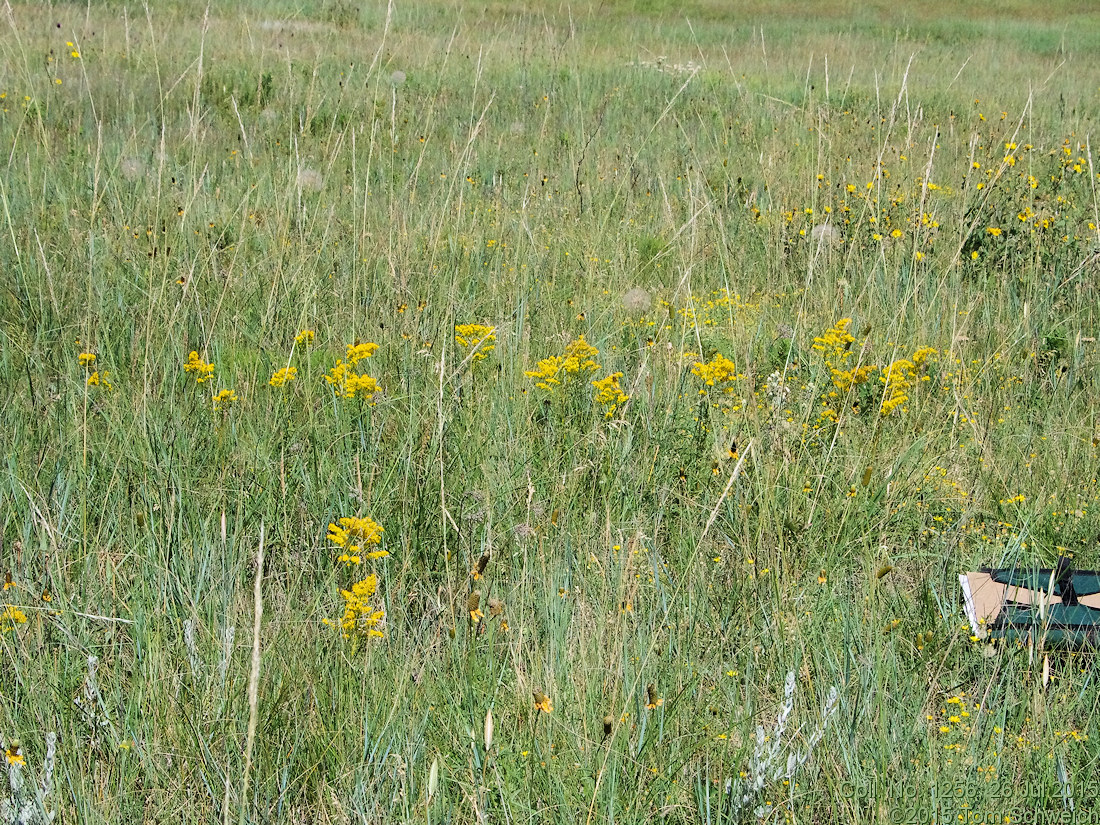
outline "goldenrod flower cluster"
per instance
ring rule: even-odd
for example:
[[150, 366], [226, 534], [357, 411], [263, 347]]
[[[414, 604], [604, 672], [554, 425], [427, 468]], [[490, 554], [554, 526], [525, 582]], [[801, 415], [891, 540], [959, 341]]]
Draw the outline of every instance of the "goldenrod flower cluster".
[[352, 585], [351, 590], [340, 590], [345, 602], [345, 611], [340, 623], [345, 638], [349, 638], [354, 633], [375, 637], [385, 637], [377, 627], [385, 616], [385, 610], [371, 607], [370, 600], [377, 590], [378, 580], [377, 574], [372, 574]]
[[16, 625], [27, 623], [27, 617], [19, 608], [8, 603], [2, 613], [0, 611], [0, 633], [6, 633], [12, 631]]
[[538, 362], [536, 370], [525, 371], [525, 375], [536, 380], [536, 387], [551, 392], [561, 385], [563, 380], [575, 375], [597, 371], [601, 367], [594, 359], [599, 354], [599, 350], [587, 343], [583, 335], [567, 345], [562, 355], [549, 357]]
[[271, 377], [268, 384], [273, 387], [279, 388], [283, 387], [290, 382], [296, 379], [298, 370], [294, 367], [286, 367], [276, 371]]
[[[737, 377], [737, 371], [733, 362], [720, 353], [716, 353], [710, 362], [695, 362], [692, 368], [692, 373], [702, 379], [706, 387], [724, 388], [726, 392], [732, 392], [732, 383]], [[700, 391], [701, 396], [707, 392], [705, 388]]]
[[315, 336], [314, 330], [300, 330], [295, 339], [296, 344], [303, 346], [308, 346], [313, 344]]
[[87, 368], [91, 367], [95, 362], [97, 357], [95, 353], [87, 352], [79, 353], [78, 359], [81, 366]]
[[495, 347], [496, 336], [494, 327], [480, 324], [463, 324], [455, 326], [455, 341], [466, 350], [473, 352], [472, 361], [484, 360]]
[[[344, 613], [340, 623], [345, 638], [350, 638], [352, 634], [379, 637], [385, 635], [377, 628], [385, 616], [385, 610], [371, 606], [370, 600], [378, 588], [378, 576], [372, 573], [346, 589], [340, 591], [344, 599]], [[350, 566], [360, 564], [363, 558], [360, 554], [363, 549], [380, 545], [384, 528], [368, 517], [345, 517], [339, 519], [339, 524], [330, 523], [327, 538], [344, 550], [337, 560]], [[375, 559], [388, 556], [387, 550], [370, 550], [364, 554], [366, 559]], [[327, 618], [325, 623], [332, 624]]]
[[616, 372], [605, 377], [591, 382], [596, 391], [595, 402], [605, 406], [605, 417], [611, 418], [617, 407], [629, 400], [629, 396], [622, 391], [619, 381], [622, 377], [622, 372]]
[[366, 343], [357, 343], [347, 346], [346, 355], [348, 361], [351, 365], [355, 365], [360, 361], [373, 355], [379, 347], [377, 343], [368, 342]]
[[828, 330], [821, 337], [815, 337], [812, 348], [823, 353], [825, 364], [829, 368], [834, 386], [841, 392], [847, 392], [854, 387], [866, 383], [877, 369], [876, 365], [868, 364], [846, 369], [845, 364], [853, 352], [852, 346], [856, 340], [848, 331], [852, 318], [841, 318], [834, 327]]
[[851, 352], [851, 345], [856, 341], [848, 331], [852, 318], [841, 318], [834, 327], [829, 329], [821, 337], [815, 337], [812, 348], [825, 354], [826, 358], [830, 358], [843, 360]]
[[325, 381], [334, 387], [336, 393], [343, 398], [370, 398], [382, 390], [374, 378], [365, 373], [357, 373], [352, 369], [358, 362], [371, 356], [378, 348], [377, 343], [367, 343], [348, 345], [346, 354], [347, 361], [338, 359], [336, 364], [325, 377]]
[[113, 390], [113, 386], [109, 379], [110, 372], [105, 370], [101, 372], [97, 370], [89, 375], [86, 381], [87, 386], [100, 386], [109, 391]]
[[899, 359], [888, 366], [880, 379], [886, 386], [880, 410], [881, 415], [888, 416], [896, 410], [905, 411], [904, 405], [909, 399], [909, 391], [921, 378], [919, 373], [926, 367], [928, 359], [937, 353], [936, 349], [929, 347], [921, 347], [916, 350], [911, 359]]
[[235, 403], [239, 400], [236, 392], [230, 389], [221, 389], [213, 398], [213, 407], [215, 412], [222, 412], [226, 411]]
[[198, 354], [197, 351], [191, 351], [187, 361], [184, 365], [185, 372], [194, 374], [196, 383], [203, 383], [207, 381], [214, 371], [214, 364], [205, 362]]
[[[345, 551], [338, 560], [347, 563], [357, 564], [362, 560], [359, 554], [362, 547], [381, 544], [383, 528], [370, 518], [345, 517], [339, 519], [339, 524], [330, 523], [327, 538]], [[382, 558], [390, 554], [384, 550], [374, 550], [366, 554], [367, 559]]]

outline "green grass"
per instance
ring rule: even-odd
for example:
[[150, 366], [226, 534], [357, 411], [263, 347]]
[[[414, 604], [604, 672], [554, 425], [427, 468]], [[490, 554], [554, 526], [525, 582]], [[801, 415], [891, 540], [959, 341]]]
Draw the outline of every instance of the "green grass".
[[[135, 7], [17, 6], [0, 42], [0, 433], [0, 568], [11, 574], [1, 637], [0, 732], [26, 783], [42, 782], [50, 731], [59, 737], [47, 807], [63, 821], [692, 822], [775, 821], [921, 821], [1061, 808], [1064, 773], [1087, 808], [1097, 751], [1092, 655], [988, 645], [972, 640], [958, 601], [958, 572], [1013, 561], [1098, 567], [1098, 203], [1091, 143], [1099, 82], [1097, 16], [1075, 4], [848, 4], [752, 3], [528, 5], [271, 3]], [[328, 526], [350, 515], [377, 521], [389, 556], [346, 566]], [[382, 387], [370, 401], [340, 398], [323, 379], [356, 341], [380, 345], [358, 367]], [[384, 638], [342, 633], [343, 591], [373, 572]], [[526, 374], [581, 336], [598, 350], [596, 372], [566, 373], [551, 393]], [[752, 782], [758, 727], [778, 746], [767, 781], [743, 803], [738, 783]], [[455, 340], [456, 324], [494, 326], [494, 347], [478, 360]], [[607, 415], [590, 382], [617, 372], [627, 400]], [[810, 744], [824, 717], [828, 726], [788, 786], [773, 774]], [[700, 374], [718, 353], [735, 363], [737, 377], [707, 386]], [[255, 584], [262, 536], [258, 670], [252, 660]], [[206, 384], [184, 370], [190, 351], [216, 368]], [[826, 219], [841, 232], [838, 243], [817, 244], [812, 230]], [[846, 317], [852, 341], [818, 341]], [[849, 390], [839, 372], [877, 368]], [[267, 381], [289, 365], [298, 377], [282, 389]], [[649, 307], [623, 306], [633, 287], [645, 289]], [[225, 388], [239, 400], [217, 411], [212, 397]], [[469, 621], [472, 591], [486, 618]], [[936, 352], [905, 371], [920, 346]]]

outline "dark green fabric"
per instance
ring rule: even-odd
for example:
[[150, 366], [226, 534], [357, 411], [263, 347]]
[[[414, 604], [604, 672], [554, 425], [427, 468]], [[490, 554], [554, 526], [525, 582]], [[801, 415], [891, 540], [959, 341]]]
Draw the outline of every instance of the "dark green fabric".
[[[1001, 584], [1045, 591], [1049, 587], [1053, 568], [1039, 568], [1025, 569], [1021, 568], [1003, 569], [984, 568], [980, 572], [989, 573], [994, 581]], [[1100, 593], [1100, 572], [1089, 570], [1074, 570], [1070, 578], [1078, 597]], [[1054, 589], [1055, 595], [1062, 596], [1062, 586], [1056, 582]]]
[[1009, 605], [1005, 606], [995, 622], [989, 627], [992, 637], [1010, 640], [1026, 640], [1029, 634], [1037, 641], [1041, 638], [1048, 643], [1096, 647], [1100, 646], [1100, 610], [1081, 605], [1070, 606], [1060, 605], [1048, 605], [1045, 612], [1045, 620], [1041, 620], [1038, 606]]

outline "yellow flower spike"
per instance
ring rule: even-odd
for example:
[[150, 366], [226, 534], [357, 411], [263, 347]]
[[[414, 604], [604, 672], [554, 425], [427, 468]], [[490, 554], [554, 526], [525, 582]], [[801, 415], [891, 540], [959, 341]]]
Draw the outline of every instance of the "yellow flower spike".
[[222, 389], [213, 397], [213, 407], [215, 412], [225, 412], [234, 404], [239, 400], [238, 396], [235, 391], [228, 389]]
[[297, 369], [294, 367], [285, 367], [274, 372], [269, 381], [269, 385], [273, 387], [280, 388], [295, 380], [297, 376]]
[[24, 624], [28, 621], [26, 615], [17, 607], [8, 603], [2, 612], [0, 612], [0, 633], [4, 633], [12, 631], [16, 625]]
[[[691, 372], [703, 380], [705, 387], [722, 387], [728, 392], [733, 391], [731, 386], [722, 386], [731, 384], [737, 377], [736, 367], [733, 362], [720, 353], [716, 353], [710, 362], [694, 362]], [[706, 392], [705, 388], [699, 392], [702, 394]]]
[[599, 350], [587, 343], [583, 334], [566, 346], [564, 353], [559, 356], [553, 356], [539, 361], [535, 370], [525, 371], [526, 376], [536, 380], [536, 387], [552, 393], [561, 384], [562, 379], [574, 375], [598, 371], [601, 367], [594, 359], [599, 354]]
[[191, 351], [184, 366], [185, 372], [194, 374], [196, 383], [205, 383], [213, 373], [215, 368], [213, 363], [208, 363], [201, 359], [196, 351]]
[[87, 386], [92, 386], [101, 387], [108, 392], [113, 390], [113, 386], [109, 379], [110, 372], [105, 370], [103, 371], [96, 371], [89, 375], [86, 382]]
[[605, 406], [605, 417], [611, 418], [617, 407], [630, 399], [622, 390], [618, 380], [624, 375], [620, 372], [616, 372], [601, 379], [590, 382], [596, 390], [595, 402]]
[[309, 346], [313, 344], [315, 336], [314, 330], [307, 329], [299, 331], [295, 338], [295, 343], [304, 346]]
[[91, 367], [95, 362], [97, 358], [96, 353], [87, 352], [79, 353], [78, 360], [81, 366], [87, 368]]
[[359, 361], [372, 356], [378, 349], [380, 345], [370, 342], [365, 343], [357, 343], [348, 346], [346, 352], [346, 358], [351, 365], [355, 365]]
[[[362, 545], [377, 545], [381, 543], [383, 530], [381, 526], [369, 518], [345, 517], [339, 519], [339, 524], [330, 523], [326, 538], [350, 553], [357, 552]], [[389, 554], [385, 551], [374, 551], [366, 557], [371, 558], [380, 558]]]
[[374, 573], [365, 579], [353, 584], [351, 590], [340, 590], [345, 602], [345, 611], [340, 623], [346, 639], [354, 633], [371, 637], [385, 637], [378, 625], [385, 619], [385, 610], [373, 608], [368, 602], [375, 593], [378, 585], [378, 578]]
[[472, 360], [476, 362], [486, 359], [495, 348], [496, 335], [494, 327], [481, 324], [462, 324], [455, 327], [455, 341], [469, 352], [473, 352]]

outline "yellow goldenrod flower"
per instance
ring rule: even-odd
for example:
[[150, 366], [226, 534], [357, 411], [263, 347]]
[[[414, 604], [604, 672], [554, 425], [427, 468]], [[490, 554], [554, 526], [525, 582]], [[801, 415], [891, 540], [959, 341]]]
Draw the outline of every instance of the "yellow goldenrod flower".
[[630, 399], [622, 390], [619, 383], [622, 373], [616, 372], [602, 379], [590, 382], [596, 390], [596, 403], [605, 405], [605, 417], [611, 417], [618, 406]]
[[851, 345], [855, 342], [855, 338], [847, 330], [853, 320], [850, 318], [841, 318], [834, 327], [829, 329], [820, 337], [815, 337], [812, 348], [836, 359], [842, 360], [847, 357], [851, 350]]
[[16, 625], [27, 623], [27, 616], [17, 607], [7, 603], [3, 612], [0, 612], [0, 632], [10, 632]]
[[86, 383], [89, 386], [100, 386], [109, 392], [114, 389], [109, 379], [110, 371], [104, 371], [95, 371], [88, 376]]
[[283, 387], [288, 383], [296, 379], [298, 370], [294, 367], [287, 367], [278, 370], [272, 375], [269, 381], [269, 385], [278, 388]]
[[341, 397], [351, 399], [357, 397], [369, 399], [382, 390], [374, 378], [366, 374], [357, 374], [349, 368], [353, 365], [338, 359], [336, 364], [324, 378], [326, 382], [333, 386], [336, 393]]
[[[691, 370], [693, 374], [701, 378], [707, 387], [717, 387], [731, 384], [737, 377], [736, 367], [733, 362], [720, 353], [716, 353], [709, 363], [695, 362]], [[726, 386], [725, 391], [732, 392], [732, 386]], [[703, 394], [707, 391], [703, 389], [699, 394]]]
[[351, 590], [340, 590], [345, 600], [345, 611], [340, 624], [347, 639], [353, 632], [372, 637], [385, 637], [377, 627], [385, 618], [385, 610], [372, 608], [368, 602], [377, 590], [378, 578], [374, 573], [353, 585]]
[[207, 381], [214, 371], [214, 363], [208, 363], [201, 359], [196, 351], [191, 351], [187, 361], [184, 365], [185, 372], [191, 373], [195, 374], [196, 383], [203, 383]]
[[473, 352], [472, 361], [484, 360], [495, 347], [495, 327], [479, 324], [463, 324], [455, 326], [455, 341], [466, 350]]
[[[345, 554], [349, 557], [356, 556], [362, 547], [381, 544], [383, 528], [370, 518], [345, 517], [339, 519], [339, 525], [331, 522], [326, 538], [345, 550]], [[366, 553], [366, 559], [373, 559], [382, 558], [389, 555], [388, 551], [382, 550], [376, 550]]]
[[297, 345], [308, 346], [313, 344], [315, 336], [314, 330], [300, 330], [294, 339]]
[[222, 412], [226, 411], [235, 403], [239, 400], [235, 391], [228, 389], [221, 389], [213, 398], [213, 406], [215, 412]]
[[378, 344], [367, 342], [369, 343], [358, 343], [347, 346], [346, 356], [351, 365], [355, 365], [359, 361], [372, 356], [379, 347]]
[[95, 362], [97, 357], [95, 353], [87, 352], [79, 353], [78, 359], [81, 366], [87, 368], [92, 366]]
[[567, 379], [572, 376], [599, 370], [600, 366], [594, 359], [599, 354], [599, 350], [587, 343], [582, 335], [566, 346], [564, 353], [544, 359], [538, 362], [536, 370], [525, 371], [525, 375], [536, 380], [536, 387], [551, 392], [561, 384], [563, 378]]

